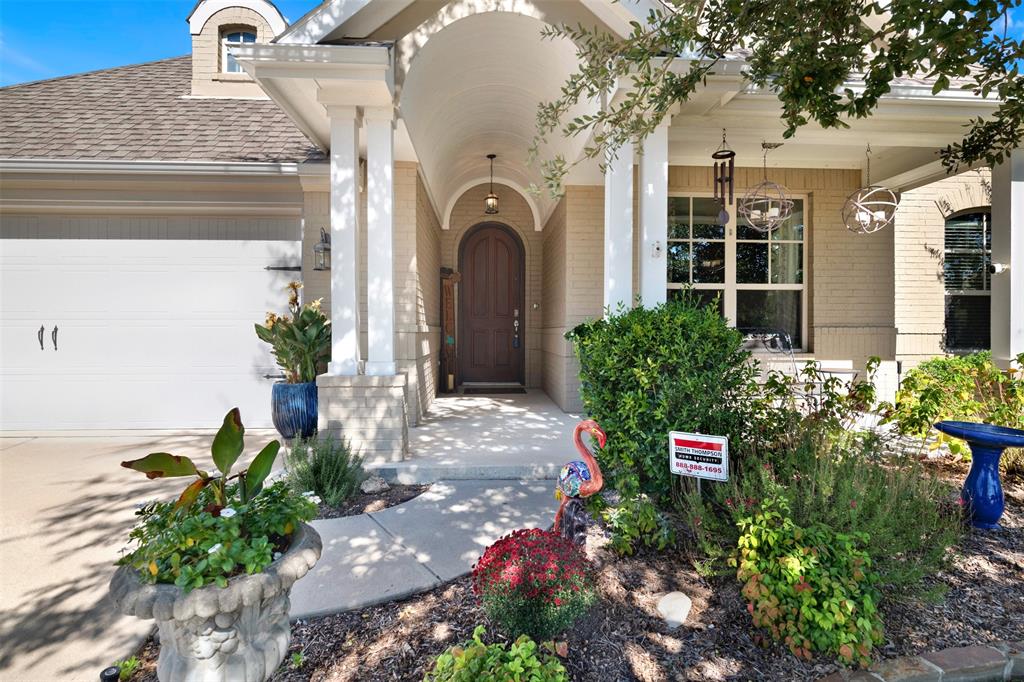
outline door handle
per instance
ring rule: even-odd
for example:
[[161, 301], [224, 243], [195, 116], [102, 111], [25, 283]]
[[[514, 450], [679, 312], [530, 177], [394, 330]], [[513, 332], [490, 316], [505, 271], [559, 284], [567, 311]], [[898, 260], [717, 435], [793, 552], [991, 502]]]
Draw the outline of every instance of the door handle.
[[44, 350], [44, 343], [43, 339], [45, 331], [45, 326], [41, 325], [38, 331], [37, 335], [41, 350]]
[[57, 351], [57, 345], [58, 327], [55, 325], [52, 331], [51, 336], [54, 350]]

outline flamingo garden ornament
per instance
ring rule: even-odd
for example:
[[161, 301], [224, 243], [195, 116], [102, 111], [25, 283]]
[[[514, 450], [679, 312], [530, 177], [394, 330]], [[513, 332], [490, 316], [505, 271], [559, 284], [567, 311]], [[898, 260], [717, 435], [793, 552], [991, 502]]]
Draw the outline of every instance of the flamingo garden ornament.
[[603, 429], [594, 420], [584, 420], [577, 424], [574, 431], [573, 440], [582, 459], [569, 462], [561, 469], [556, 486], [555, 496], [561, 503], [555, 517], [554, 530], [566, 538], [579, 545], [585, 540], [586, 514], [583, 508], [582, 499], [595, 494], [603, 488], [603, 477], [599, 466], [592, 452], [583, 441], [583, 433], [589, 433], [600, 448], [604, 448], [607, 438]]

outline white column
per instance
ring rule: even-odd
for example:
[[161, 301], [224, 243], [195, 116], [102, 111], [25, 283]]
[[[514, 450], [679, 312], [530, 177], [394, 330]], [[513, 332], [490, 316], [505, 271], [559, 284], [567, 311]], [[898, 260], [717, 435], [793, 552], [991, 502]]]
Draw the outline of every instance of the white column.
[[643, 142], [643, 153], [640, 158], [639, 179], [640, 194], [639, 203], [641, 237], [639, 259], [641, 300], [644, 307], [653, 307], [666, 301], [667, 291], [667, 229], [668, 197], [668, 122], [657, 127]]
[[994, 360], [1003, 367], [1008, 367], [1013, 358], [1024, 351], [1024, 150], [1017, 149], [1004, 163], [992, 168], [992, 262], [997, 272], [991, 273], [991, 348]]
[[607, 163], [605, 172], [604, 251], [604, 307], [613, 314], [617, 313], [620, 304], [630, 308], [633, 301], [632, 291], [633, 175], [633, 145], [628, 143], [618, 149], [616, 158]]
[[358, 132], [361, 122], [356, 107], [329, 107], [331, 125], [330, 176], [331, 258], [331, 291], [332, 359], [327, 370], [330, 375], [358, 375], [360, 370], [359, 323], [359, 236], [358, 232], [359, 168]]
[[367, 205], [368, 277], [367, 281], [368, 315], [368, 360], [365, 372], [370, 375], [392, 375], [396, 374], [394, 344], [394, 320], [395, 316], [393, 287], [394, 195], [393, 173], [394, 163], [393, 143], [394, 113], [392, 107], [382, 108], [366, 108], [364, 112], [367, 134]]

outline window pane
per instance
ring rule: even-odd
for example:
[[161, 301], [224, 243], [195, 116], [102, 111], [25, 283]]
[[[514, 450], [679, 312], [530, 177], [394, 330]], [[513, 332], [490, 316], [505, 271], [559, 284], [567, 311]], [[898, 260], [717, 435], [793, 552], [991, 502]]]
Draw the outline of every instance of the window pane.
[[972, 253], [955, 253], [947, 252], [945, 256], [944, 265], [945, 288], [949, 290], [985, 290], [986, 255], [980, 252]]
[[800, 199], [794, 199], [794, 206], [792, 215], [785, 223], [774, 230], [771, 236], [773, 240], [786, 240], [803, 241], [804, 237], [804, 202]]
[[668, 246], [668, 281], [672, 283], [678, 283], [689, 284], [690, 246], [688, 242], [671, 242]]
[[945, 249], [968, 249], [981, 250], [986, 248], [984, 222], [985, 214], [975, 213], [954, 218], [945, 222]]
[[954, 295], [947, 295], [945, 315], [946, 339], [946, 348], [962, 350], [990, 348], [990, 320], [991, 300], [989, 295], [974, 295], [970, 296]]
[[725, 227], [717, 223], [720, 205], [717, 200], [710, 198], [693, 198], [693, 237], [705, 239], [725, 239]]
[[668, 203], [668, 238], [689, 239], [690, 209], [690, 199], [687, 197], [670, 197]]
[[706, 307], [713, 306], [717, 308], [719, 315], [724, 316], [724, 307], [723, 294], [722, 290], [714, 289], [668, 289], [666, 298], [670, 301], [680, 300], [687, 296], [701, 307]]
[[784, 243], [771, 245], [771, 283], [776, 284], [803, 284], [802, 271], [802, 244]]
[[725, 242], [702, 242], [694, 241], [693, 246], [693, 283], [725, 283]]
[[802, 325], [802, 291], [795, 291], [737, 290], [737, 314], [736, 327], [743, 332], [769, 332], [783, 331], [789, 334], [796, 348], [802, 347], [801, 329]]
[[738, 243], [737, 248], [736, 279], [738, 283], [768, 283], [768, 244]]
[[741, 240], [767, 240], [768, 236], [767, 234], [760, 231], [749, 226], [743, 218], [740, 218], [737, 226], [737, 238]]
[[235, 59], [230, 53], [227, 53], [226, 58], [226, 66], [225, 71], [230, 73], [241, 72], [242, 70], [240, 66]]

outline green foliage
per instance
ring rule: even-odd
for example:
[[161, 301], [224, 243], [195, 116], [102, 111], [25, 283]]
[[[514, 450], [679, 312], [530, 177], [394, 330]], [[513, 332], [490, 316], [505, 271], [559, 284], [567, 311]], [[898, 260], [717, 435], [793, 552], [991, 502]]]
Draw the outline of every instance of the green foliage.
[[329, 318], [321, 311], [321, 299], [300, 306], [298, 292], [303, 284], [294, 281], [288, 285], [290, 316], [280, 316], [268, 311], [264, 325], [255, 324], [256, 335], [263, 341], [271, 344], [273, 353], [288, 383], [301, 383], [315, 381], [317, 375], [325, 370], [331, 354], [331, 331]]
[[738, 553], [733, 562], [738, 567], [737, 578], [744, 583], [743, 592], [755, 625], [767, 629], [775, 640], [782, 640], [796, 656], [811, 660], [813, 650], [832, 653], [845, 663], [870, 664], [872, 647], [883, 641], [881, 620], [876, 607], [878, 594], [875, 588], [878, 578], [868, 554], [860, 548], [868, 541], [864, 534], [839, 534], [825, 524], [817, 523], [805, 528], [794, 523], [785, 501], [768, 498], [762, 501], [755, 510], [739, 519]]
[[[1006, 32], [1009, 12], [1018, 6], [1017, 0], [983, 0], [967, 3], [908, 0], [898, 3], [803, 0], [770, 3], [735, 0], [674, 0], [652, 7], [646, 22], [634, 22], [632, 32], [623, 40], [599, 28], [560, 26], [545, 29], [546, 36], [570, 38], [579, 52], [578, 70], [569, 77], [556, 100], [540, 104], [533, 153], [537, 154], [551, 134], [592, 140], [579, 159], [543, 159], [543, 174], [550, 189], [557, 193], [566, 174], [577, 164], [593, 158], [604, 160], [626, 142], [640, 143], [677, 106], [705, 88], [707, 79], [723, 74], [723, 56], [744, 52], [743, 80], [775, 95], [779, 99], [787, 139], [811, 121], [825, 128], [847, 128], [849, 119], [870, 117], [898, 78], [910, 76], [934, 78], [934, 92], [953, 87], [992, 97], [996, 108], [992, 115], [973, 119], [962, 141], [954, 141], [940, 153], [948, 171], [983, 162], [998, 165], [1021, 142], [1024, 117], [1024, 81], [1017, 68], [1024, 55], [1024, 43]], [[573, 117], [574, 109], [620, 87], [627, 94], [613, 106]], [[864, 85], [857, 90], [849, 86], [858, 80]]]
[[474, 591], [479, 597], [488, 616], [512, 636], [524, 634], [539, 640], [551, 638], [563, 632], [584, 615], [596, 599], [593, 572], [588, 560], [574, 544], [554, 532], [537, 529], [516, 531], [498, 540], [486, 550], [472, 571]]
[[[1019, 370], [1003, 371], [992, 361], [991, 352], [986, 351], [963, 356], [940, 357], [922, 363], [907, 373], [896, 396], [895, 404], [884, 404], [885, 421], [896, 424], [901, 433], [922, 437], [937, 433], [936, 447], [945, 442], [953, 453], [968, 457], [971, 451], [964, 441], [933, 430], [933, 424], [942, 420], [976, 421], [1024, 429], [1024, 375]], [[1008, 450], [1001, 459], [1008, 472], [1024, 474], [1024, 451]], [[1024, 353], [1016, 358], [1017, 367], [1024, 367]]]
[[304, 651], [296, 651], [291, 654], [290, 659], [290, 663], [292, 668], [296, 670], [300, 669], [305, 665]]
[[184, 509], [171, 502], [150, 502], [136, 512], [138, 520], [129, 537], [135, 548], [125, 553], [117, 564], [131, 566], [138, 570], [142, 579], [150, 583], [172, 583], [186, 591], [212, 584], [225, 588], [229, 579], [237, 575], [259, 573], [269, 566], [279, 553], [287, 550], [292, 535], [299, 523], [312, 519], [317, 508], [309, 498], [295, 493], [282, 481], [268, 487], [259, 495], [246, 502], [241, 501], [238, 485], [229, 485], [226, 491], [228, 506], [219, 506], [212, 486], [200, 490], [195, 508]]
[[312, 491], [330, 506], [337, 506], [359, 491], [360, 486], [367, 476], [362, 467], [362, 458], [352, 452], [348, 441], [330, 436], [315, 436], [309, 439], [298, 440], [294, 445], [290, 454], [286, 456], [287, 479], [292, 488], [299, 492]]
[[565, 668], [554, 654], [554, 646], [550, 643], [539, 646], [525, 634], [509, 645], [499, 643], [485, 644], [483, 640], [484, 626], [476, 626], [472, 640], [460, 646], [455, 646], [438, 656], [433, 667], [424, 677], [424, 682], [568, 682], [569, 678]]
[[720, 434], [730, 437], [732, 468], [742, 468], [744, 452], [774, 438], [785, 429], [787, 410], [772, 407], [771, 399], [755, 382], [759, 371], [742, 347], [742, 334], [729, 326], [713, 306], [705, 307], [686, 297], [652, 308], [633, 308], [605, 318], [581, 324], [566, 335], [573, 343], [580, 362], [581, 395], [587, 414], [600, 423], [608, 435], [607, 443], [597, 456], [607, 483], [621, 494], [622, 504], [605, 516], [615, 533], [612, 543], [621, 551], [629, 551], [638, 543], [662, 547], [672, 543], [671, 526], [658, 510], [668, 507], [674, 482], [666, 461], [668, 431], [676, 430]]
[[140, 660], [135, 656], [125, 659], [116, 661], [113, 665], [119, 669], [118, 679], [122, 682], [129, 680], [141, 664]]
[[242, 503], [249, 503], [262, 490], [263, 484], [270, 472], [280, 447], [279, 441], [274, 440], [267, 444], [255, 458], [248, 469], [235, 476], [230, 475], [233, 466], [244, 449], [244, 429], [238, 408], [233, 408], [226, 415], [211, 445], [211, 456], [221, 475], [212, 477], [206, 472], [198, 469], [189, 457], [171, 455], [167, 453], [153, 453], [139, 459], [121, 462], [121, 466], [144, 473], [150, 479], [170, 477], [198, 476], [182, 493], [175, 504], [175, 508], [188, 512], [196, 501], [201, 492], [208, 486], [213, 490], [215, 505], [223, 506], [227, 504], [226, 486], [229, 480], [238, 479], [237, 489]]

